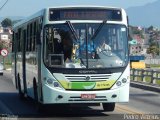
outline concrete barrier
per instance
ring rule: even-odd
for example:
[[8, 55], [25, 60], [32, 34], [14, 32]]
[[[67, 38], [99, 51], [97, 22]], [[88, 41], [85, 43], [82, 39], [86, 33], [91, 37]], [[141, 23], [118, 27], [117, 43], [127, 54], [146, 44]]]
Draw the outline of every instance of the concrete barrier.
[[[130, 86], [143, 89], [156, 92], [160, 92], [160, 85], [158, 84], [157, 83], [158, 80], [160, 80], [160, 71], [156, 70], [151, 70], [153, 69], [148, 70], [142, 69], [131, 69], [131, 82]], [[147, 81], [146, 78], [148, 77], [150, 80]]]
[[160, 93], [160, 87], [152, 85], [147, 84], [145, 83], [135, 82], [131, 81], [130, 86], [133, 87], [134, 87], [146, 90]]

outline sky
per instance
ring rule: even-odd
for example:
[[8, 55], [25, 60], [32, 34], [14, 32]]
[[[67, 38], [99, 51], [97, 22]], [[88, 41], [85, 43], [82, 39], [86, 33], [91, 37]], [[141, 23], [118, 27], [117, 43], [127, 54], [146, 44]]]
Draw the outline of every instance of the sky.
[[[142, 6], [149, 3], [156, 1], [157, 0], [8, 0], [8, 3], [1, 9], [0, 10], [0, 17], [15, 16], [21, 16], [26, 17], [33, 14], [34, 13], [41, 9], [46, 7], [57, 6], [74, 5], [92, 5], [109, 6], [121, 7], [125, 9], [126, 9], [130, 7], [137, 6]], [[0, 7], [4, 4], [6, 0], [0, 0]]]

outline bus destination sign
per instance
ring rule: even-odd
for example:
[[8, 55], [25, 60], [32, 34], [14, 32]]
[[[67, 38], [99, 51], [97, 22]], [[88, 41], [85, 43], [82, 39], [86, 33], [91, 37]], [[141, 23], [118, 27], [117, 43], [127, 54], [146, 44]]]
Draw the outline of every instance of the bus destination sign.
[[50, 21], [67, 20], [106, 20], [121, 21], [122, 19], [121, 10], [115, 9], [50, 9], [49, 12], [49, 19]]

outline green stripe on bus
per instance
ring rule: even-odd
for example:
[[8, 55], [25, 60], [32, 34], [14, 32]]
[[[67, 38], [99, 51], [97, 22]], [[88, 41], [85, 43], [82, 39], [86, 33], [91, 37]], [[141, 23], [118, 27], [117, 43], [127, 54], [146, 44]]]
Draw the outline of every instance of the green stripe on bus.
[[107, 89], [111, 88], [116, 81], [117, 80], [111, 80], [103, 81], [99, 81], [95, 82], [97, 81], [85, 82], [70, 82], [63, 80], [59, 80], [59, 81], [64, 88], [65, 89], [80, 89], [84, 90], [91, 89]]

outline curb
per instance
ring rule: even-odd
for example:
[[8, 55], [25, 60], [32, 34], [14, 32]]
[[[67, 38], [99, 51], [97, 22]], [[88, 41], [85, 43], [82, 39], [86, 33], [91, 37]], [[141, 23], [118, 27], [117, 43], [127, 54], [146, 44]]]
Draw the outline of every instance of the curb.
[[134, 87], [142, 89], [151, 91], [155, 92], [159, 92], [160, 94], [160, 86], [158, 87], [159, 86], [149, 85], [144, 83], [136, 82], [131, 82], [130, 85], [132, 87]]

